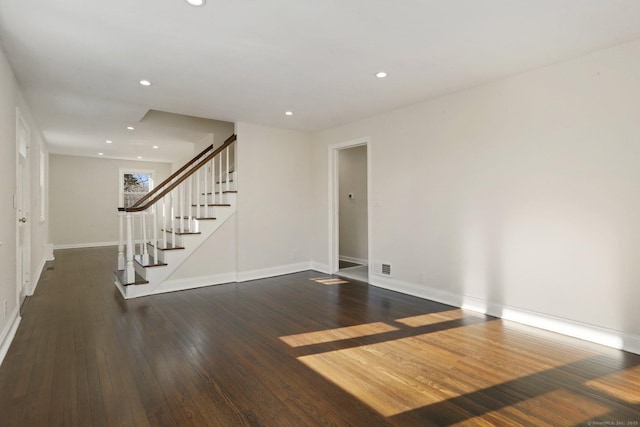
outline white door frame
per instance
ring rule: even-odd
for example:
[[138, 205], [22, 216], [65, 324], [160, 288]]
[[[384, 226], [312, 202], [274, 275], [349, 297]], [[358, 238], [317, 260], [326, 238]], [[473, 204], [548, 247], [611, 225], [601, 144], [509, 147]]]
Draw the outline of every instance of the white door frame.
[[329, 194], [328, 217], [329, 225], [328, 248], [329, 252], [328, 263], [329, 274], [333, 274], [337, 272], [339, 268], [339, 179], [338, 154], [340, 150], [361, 146], [367, 146], [367, 212], [368, 226], [367, 235], [368, 265], [369, 275], [371, 275], [372, 265], [372, 214], [371, 210], [372, 190], [372, 160], [369, 137], [364, 137], [331, 145], [328, 147], [329, 155], [328, 167], [329, 173], [329, 186], [328, 190]]
[[[30, 130], [19, 109], [16, 106], [16, 191], [15, 200], [16, 222], [16, 251], [17, 273], [16, 296], [18, 307], [26, 296], [32, 294], [31, 273], [30, 257], [31, 251], [31, 223], [30, 175], [31, 169], [29, 152], [30, 138]], [[25, 141], [21, 137], [23, 130], [25, 135]]]

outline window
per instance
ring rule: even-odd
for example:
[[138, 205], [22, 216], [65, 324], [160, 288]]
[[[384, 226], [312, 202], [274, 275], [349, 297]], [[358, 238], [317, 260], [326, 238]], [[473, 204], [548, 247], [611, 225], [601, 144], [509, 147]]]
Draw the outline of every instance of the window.
[[143, 170], [124, 170], [120, 169], [120, 202], [119, 206], [124, 207], [131, 207], [140, 199], [153, 189], [153, 171]]

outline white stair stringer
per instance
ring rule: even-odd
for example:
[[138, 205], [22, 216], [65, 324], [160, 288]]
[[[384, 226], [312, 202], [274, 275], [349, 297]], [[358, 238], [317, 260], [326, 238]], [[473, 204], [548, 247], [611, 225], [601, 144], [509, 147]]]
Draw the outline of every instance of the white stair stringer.
[[143, 267], [135, 262], [136, 272], [150, 283], [145, 284], [122, 286], [117, 279], [115, 284], [125, 299], [134, 298], [168, 292], [170, 292], [198, 287], [192, 284], [177, 289], [174, 285], [163, 287], [169, 277], [209, 238], [230, 218], [235, 214], [237, 193], [228, 193], [227, 199], [230, 206], [220, 206], [215, 208], [215, 220], [193, 220], [200, 234], [192, 234], [176, 235], [176, 245], [184, 247], [184, 249], [174, 250], [158, 251], [159, 261], [168, 264], [164, 266]]

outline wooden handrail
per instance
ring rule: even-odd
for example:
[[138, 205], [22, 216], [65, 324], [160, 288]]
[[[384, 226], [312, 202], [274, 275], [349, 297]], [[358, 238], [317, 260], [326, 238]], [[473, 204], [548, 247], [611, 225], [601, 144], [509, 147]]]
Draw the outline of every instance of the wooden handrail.
[[[233, 143], [236, 139], [236, 135], [234, 134], [227, 139], [223, 144], [212, 153], [210, 154], [196, 166], [182, 176], [154, 197], [153, 200], [147, 202], [145, 205], [141, 206], [137, 203], [133, 206], [126, 208], [120, 208], [117, 210], [128, 212], [140, 212], [146, 210], [184, 181], [221, 152]], [[184, 171], [188, 165], [185, 165], [185, 167], [181, 168], [179, 172]], [[192, 164], [199, 159], [195, 158], [189, 163]], [[206, 153], [207, 149], [202, 154]], [[144, 198], [149, 199], [149, 196]], [[176, 173], [173, 175], [177, 175], [177, 171]], [[198, 157], [200, 157], [199, 153]]]
[[[206, 148], [192, 159], [157, 186], [150, 192], [136, 202], [130, 207], [137, 207], [143, 202], [154, 196], [155, 194], [159, 192], [161, 188], [168, 184], [176, 177], [193, 164], [213, 148], [213, 144]], [[235, 133], [225, 141], [223, 145], [227, 143], [231, 139], [235, 140]]]

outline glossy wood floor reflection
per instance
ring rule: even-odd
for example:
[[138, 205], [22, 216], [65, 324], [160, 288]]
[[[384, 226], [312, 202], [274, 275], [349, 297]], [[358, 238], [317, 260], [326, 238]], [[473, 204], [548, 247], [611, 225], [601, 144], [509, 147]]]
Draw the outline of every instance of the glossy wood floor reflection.
[[43, 275], [36, 292], [23, 309], [23, 321], [0, 371], [0, 426], [326, 426], [533, 425], [636, 425], [640, 420], [640, 357], [470, 312], [345, 280], [326, 280], [326, 276], [313, 271], [240, 284], [232, 284], [124, 301], [111, 283], [115, 248], [56, 251], [56, 260]]

